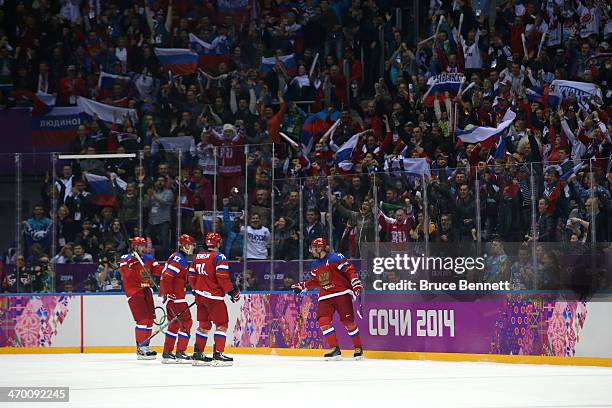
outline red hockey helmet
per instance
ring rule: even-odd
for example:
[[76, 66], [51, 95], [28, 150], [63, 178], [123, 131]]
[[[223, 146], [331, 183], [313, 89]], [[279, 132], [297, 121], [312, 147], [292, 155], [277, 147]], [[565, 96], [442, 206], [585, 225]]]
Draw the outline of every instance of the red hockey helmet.
[[328, 242], [323, 238], [315, 238], [311, 243], [310, 247], [313, 248], [320, 248], [326, 250], [327, 250], [328, 246]]
[[222, 240], [222, 238], [220, 234], [216, 232], [208, 232], [205, 238], [205, 242], [207, 247], [218, 247], [220, 243]]
[[187, 234], [182, 234], [181, 236], [180, 234], [178, 241], [180, 246], [183, 247], [184, 247], [191, 244], [195, 246], [196, 242], [195, 238]]
[[146, 246], [147, 242], [145, 238], [143, 237], [137, 236], [130, 239], [130, 244], [133, 246]]

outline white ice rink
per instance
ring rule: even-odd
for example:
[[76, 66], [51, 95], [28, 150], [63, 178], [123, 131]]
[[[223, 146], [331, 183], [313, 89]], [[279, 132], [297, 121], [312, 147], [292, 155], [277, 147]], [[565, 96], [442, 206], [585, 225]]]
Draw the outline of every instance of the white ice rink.
[[138, 361], [131, 354], [68, 354], [64, 355], [0, 355], [0, 386], [70, 386], [70, 403], [38, 404], [0, 404], [4, 406], [27, 407], [171, 407], [273, 407], [297, 408], [302, 407], [445, 407], [539, 407], [612, 407], [612, 368], [553, 366], [389, 360], [376, 360], [327, 362], [316, 358], [236, 355], [234, 367], [201, 367], [161, 365], [160, 361]]

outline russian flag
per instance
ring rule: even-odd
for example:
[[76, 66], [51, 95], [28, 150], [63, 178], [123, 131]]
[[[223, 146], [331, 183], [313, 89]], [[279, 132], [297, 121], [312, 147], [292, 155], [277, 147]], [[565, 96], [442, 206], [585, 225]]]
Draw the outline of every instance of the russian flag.
[[506, 149], [506, 145], [504, 137], [500, 137], [498, 142], [497, 145], [495, 153], [495, 159], [505, 159], [507, 150]]
[[76, 137], [78, 128], [84, 120], [81, 109], [77, 107], [55, 107], [48, 113], [44, 115], [32, 116], [31, 120], [33, 145], [37, 147], [48, 147], [53, 148], [57, 151], [64, 151]]
[[403, 173], [422, 176], [430, 176], [431, 174], [430, 166], [428, 160], [424, 158], [403, 158], [399, 159], [387, 160], [384, 165], [384, 172], [391, 172], [393, 176], [397, 176]]
[[584, 110], [588, 111], [590, 110], [588, 104], [582, 98], [591, 99], [594, 95], [602, 99], [602, 92], [598, 85], [591, 83], [563, 80], [555, 80], [549, 85], [548, 103], [551, 108], [556, 109], [560, 103], [571, 95], [575, 95], [577, 102]]
[[544, 96], [544, 88], [542, 87], [528, 87], [525, 91], [526, 96], [530, 102], [538, 102], [543, 104]]
[[120, 81], [129, 81], [130, 77], [117, 75], [106, 73], [101, 71], [99, 75], [98, 83], [98, 87], [103, 90], [108, 91], [112, 91], [115, 84]]
[[199, 55], [199, 65], [203, 70], [217, 72], [219, 64], [223, 62], [227, 63], [230, 59], [229, 52], [229, 48], [227, 42], [227, 38], [219, 36], [214, 39], [212, 43], [208, 43], [202, 40], [191, 32], [189, 35], [189, 45], [191, 49]]
[[424, 102], [426, 106], [433, 106], [434, 100], [436, 92], [442, 103], [446, 91], [452, 96], [456, 96], [459, 92], [462, 83], [465, 79], [465, 76], [461, 73], [444, 73], [439, 75], [433, 76], [428, 79], [427, 84], [431, 89]]
[[302, 130], [302, 139], [301, 141], [303, 153], [305, 155], [309, 154], [314, 144], [314, 137], [320, 137], [331, 127], [327, 121], [327, 115], [330, 114], [330, 120], [335, 122], [340, 116], [340, 112], [334, 111], [330, 113], [326, 110], [324, 110], [309, 116], [304, 123]]
[[277, 56], [267, 57], [262, 57], [260, 69], [260, 72], [265, 73], [271, 72], [276, 64], [280, 63], [282, 67], [290, 78], [297, 74], [297, 63], [294, 54], [289, 54], [278, 57]]
[[82, 97], [77, 97], [77, 106], [81, 112], [90, 117], [97, 115], [99, 119], [105, 122], [122, 124], [124, 116], [130, 117], [134, 122], [137, 118], [137, 113], [135, 109], [132, 109], [117, 107], [105, 104], [89, 99]]
[[337, 150], [335, 154], [335, 164], [339, 166], [342, 170], [346, 171], [350, 171], [353, 167], [352, 156], [353, 158], [353, 153], [359, 141], [359, 139], [363, 132], [354, 135]]
[[31, 91], [27, 90], [13, 90], [10, 95], [16, 99], [20, 99], [29, 100], [33, 102], [32, 113], [34, 115], [43, 115], [50, 112], [56, 102], [56, 99], [53, 95], [41, 92], [35, 93]]
[[219, 12], [244, 12], [248, 4], [248, 0], [217, 0], [217, 4]]
[[490, 149], [498, 143], [498, 139], [502, 133], [506, 131], [516, 118], [516, 113], [509, 109], [508, 109], [503, 118], [502, 122], [495, 128], [492, 127], [476, 126], [469, 129], [457, 129], [456, 136], [464, 143], [480, 143], [485, 148]]
[[[113, 186], [111, 180], [105, 176], [101, 176], [89, 173], [85, 173], [85, 178], [88, 184], [89, 190], [92, 194], [93, 198], [93, 204], [101, 206], [116, 206], [116, 196], [113, 192]], [[121, 191], [125, 191], [127, 183], [118, 177], [115, 180], [115, 189], [120, 189]]]
[[206, 55], [210, 55], [225, 56], [229, 55], [229, 49], [228, 40], [226, 36], [218, 36], [210, 43], [205, 42], [195, 35], [191, 33], [189, 35], [189, 45], [192, 50], [197, 53], [201, 56]]
[[154, 51], [158, 59], [164, 70], [170, 71], [175, 75], [187, 75], [192, 74], [197, 70], [199, 57], [197, 53], [189, 49], [169, 48], [155, 48]]

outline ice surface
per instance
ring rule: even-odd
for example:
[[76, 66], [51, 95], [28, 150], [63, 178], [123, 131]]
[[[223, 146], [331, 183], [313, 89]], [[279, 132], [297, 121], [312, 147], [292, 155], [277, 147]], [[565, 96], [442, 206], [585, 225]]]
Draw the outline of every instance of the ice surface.
[[[243, 355], [235, 355], [234, 367], [194, 367], [186, 365], [162, 365], [159, 361], [138, 361], [133, 354], [66, 354], [62, 355], [0, 355], [0, 386], [70, 386], [70, 403], [39, 404], [13, 403], [17, 408], [26, 407], [164, 407], [179, 408], [179, 403], [195, 407], [285, 407], [289, 408], [308, 407], [381, 407], [543, 407], [612, 407], [612, 369], [597, 367], [554, 366], [390, 360], [375, 360], [326, 362], [316, 358]], [[12, 405], [0, 403], [0, 407]]]

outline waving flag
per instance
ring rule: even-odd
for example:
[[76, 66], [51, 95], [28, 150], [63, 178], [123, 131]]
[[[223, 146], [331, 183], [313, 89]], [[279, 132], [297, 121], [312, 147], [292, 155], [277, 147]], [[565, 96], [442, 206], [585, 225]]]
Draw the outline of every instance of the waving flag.
[[126, 115], [134, 120], [137, 118], [137, 113], [135, 109], [122, 108], [104, 104], [93, 100], [82, 97], [77, 97], [77, 106], [84, 114], [90, 117], [97, 115], [100, 120], [110, 123], [122, 123], [123, 119]]
[[106, 91], [112, 91], [115, 84], [121, 81], [130, 81], [130, 77], [105, 73], [105, 72], [101, 71], [99, 75], [98, 83], [98, 87]]
[[226, 36], [218, 36], [210, 43], [204, 41], [192, 33], [189, 33], [189, 45], [192, 50], [197, 53], [201, 56], [206, 55], [229, 55], [228, 41]]
[[219, 11], [226, 12], [241, 12], [245, 10], [248, 4], [248, 0], [218, 0], [217, 3]]
[[199, 57], [197, 53], [189, 49], [169, 48], [155, 48], [155, 54], [157, 57], [164, 70], [169, 71], [176, 75], [188, 75], [194, 73], [197, 69]]
[[39, 147], [51, 147], [57, 149], [54, 151], [65, 151], [76, 136], [78, 128], [84, 120], [81, 109], [77, 107], [54, 107], [48, 114], [42, 115], [34, 115], [31, 117], [32, 135], [32, 141], [34, 146]]
[[402, 159], [387, 160], [384, 165], [384, 170], [387, 172], [391, 172], [393, 176], [397, 176], [403, 173], [407, 173], [413, 175], [425, 176], [429, 177], [431, 174], [429, 162], [424, 158], [400, 158]]
[[[88, 184], [89, 190], [92, 194], [93, 198], [93, 204], [101, 206], [113, 206], [117, 205], [116, 196], [111, 180], [105, 176], [101, 176], [89, 173], [85, 173], [85, 178]], [[127, 183], [118, 177], [115, 180], [115, 188], [125, 192]]]
[[449, 92], [451, 96], [457, 95], [461, 86], [461, 82], [465, 80], [465, 76], [461, 73], [445, 73], [439, 75], [433, 76], [428, 79], [427, 85], [432, 88], [424, 102], [426, 106], [433, 106], [435, 95], [438, 94], [438, 98], [443, 98], [446, 91]]
[[279, 57], [275, 56], [271, 57], [262, 57], [260, 69], [260, 72], [265, 73], [271, 72], [274, 67], [277, 63], [280, 63], [286, 72], [288, 76], [292, 77], [297, 74], [297, 64], [294, 53], [293, 54], [285, 55]]
[[302, 150], [304, 155], [309, 154], [314, 144], [314, 139], [322, 136], [331, 126], [327, 121], [327, 115], [329, 114], [330, 121], [335, 122], [340, 116], [340, 112], [334, 110], [330, 114], [326, 109], [317, 113], [310, 115], [306, 120], [302, 128]]
[[516, 113], [509, 109], [508, 109], [501, 123], [495, 128], [492, 127], [476, 126], [469, 129], [457, 129], [456, 135], [465, 143], [481, 143], [484, 148], [492, 148], [498, 142], [498, 138], [506, 131], [516, 118]]
[[342, 170], [349, 171], [353, 168], [353, 164], [352, 159], [354, 151], [359, 141], [359, 139], [364, 132], [362, 132], [354, 135], [337, 150], [335, 154], [335, 164], [339, 166]]
[[526, 97], [527, 97], [529, 101], [544, 104], [545, 95], [545, 91], [544, 87], [528, 87], [525, 91]]
[[30, 100], [33, 104], [32, 111], [32, 115], [43, 115], [50, 112], [56, 102], [56, 98], [53, 95], [41, 92], [35, 93], [31, 91], [27, 90], [11, 90], [11, 96], [18, 99]]
[[204, 41], [195, 35], [191, 33], [189, 35], [189, 47], [199, 55], [199, 66], [204, 70], [217, 72], [219, 64], [223, 62], [227, 63], [230, 59], [228, 41], [226, 36], [218, 36], [210, 43]]
[[574, 94], [579, 105], [585, 110], [590, 110], [587, 103], [582, 98], [591, 99], [594, 95], [602, 99], [602, 93], [600, 88], [596, 84], [583, 82], [560, 80], [554, 80], [550, 85], [548, 98], [549, 106], [556, 109], [561, 102], [572, 94]]
[[36, 93], [36, 95], [40, 101], [46, 105], [46, 107], [50, 109], [56, 105], [56, 98], [54, 95], [42, 92], [41, 93], [40, 91]]
[[460, 86], [465, 77], [462, 73], [444, 73], [439, 75], [433, 76], [428, 79], [427, 84], [429, 86], [435, 84], [430, 93], [435, 94], [436, 92], [442, 94], [447, 91], [455, 96], [459, 91]]

